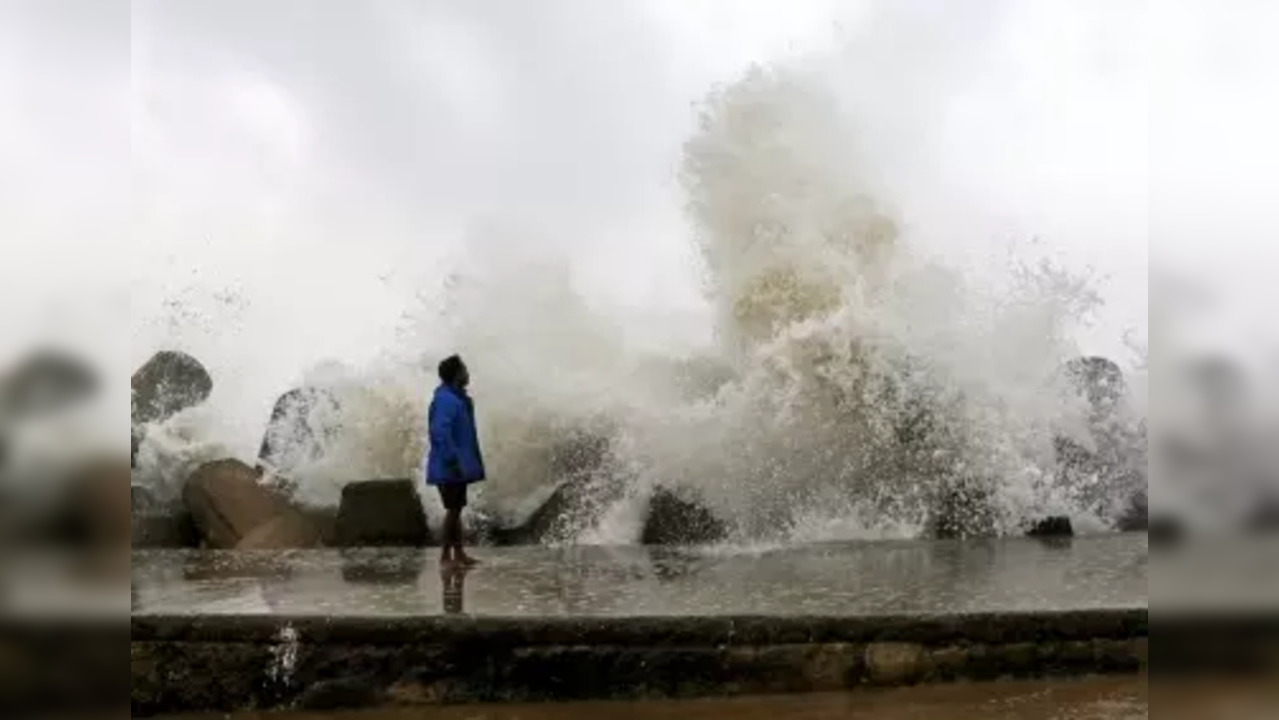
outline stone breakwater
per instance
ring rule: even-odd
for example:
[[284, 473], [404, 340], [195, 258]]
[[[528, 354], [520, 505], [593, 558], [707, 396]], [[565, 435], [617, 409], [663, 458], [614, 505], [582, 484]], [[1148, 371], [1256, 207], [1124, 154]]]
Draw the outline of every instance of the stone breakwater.
[[943, 617], [784, 618], [772, 617], [618, 618], [414, 618], [230, 616], [133, 618], [131, 647], [132, 709], [135, 715], [198, 710], [232, 711], [253, 708], [333, 708], [473, 702], [691, 696], [826, 691], [944, 681], [1140, 672], [1148, 663], [1148, 612], [1143, 609], [1033, 613], [1001, 613]]

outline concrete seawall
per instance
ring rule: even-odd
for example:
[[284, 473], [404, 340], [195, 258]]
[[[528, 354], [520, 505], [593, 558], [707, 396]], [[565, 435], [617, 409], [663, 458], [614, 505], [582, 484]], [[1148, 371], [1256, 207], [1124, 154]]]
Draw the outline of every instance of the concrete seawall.
[[135, 594], [131, 624], [131, 706], [136, 715], [195, 710], [364, 707], [465, 702], [710, 696], [831, 690], [961, 680], [1141, 672], [1149, 656], [1144, 535], [1054, 541], [886, 542], [755, 549], [537, 548], [489, 549], [483, 566], [467, 573], [442, 572], [432, 553], [417, 551], [308, 552], [285, 554], [135, 553]]
[[[0, 584], [0, 709], [86, 709], [122, 708], [126, 691], [118, 663], [126, 631], [130, 636], [129, 702], [135, 716], [182, 712], [431, 705], [435, 703], [714, 696], [841, 690], [962, 680], [1099, 675], [1265, 673], [1271, 682], [1279, 668], [1279, 581], [1272, 572], [1275, 541], [1257, 538], [1206, 543], [1148, 553], [1145, 535], [1114, 535], [1061, 541], [885, 542], [762, 548], [673, 549], [580, 547], [487, 549], [482, 566], [465, 574], [442, 569], [431, 552], [407, 550], [273, 552], [134, 552], [131, 565], [107, 562], [105, 575], [76, 561], [64, 567], [45, 556], [9, 557]], [[131, 577], [130, 618], [125, 620], [123, 583]]]
[[969, 615], [965, 616], [609, 618], [605, 619], [293, 617], [133, 618], [131, 647], [132, 709], [138, 715], [162, 711], [356, 707], [464, 702], [694, 696], [831, 690], [937, 681], [1139, 672], [1147, 662], [1148, 619], [1146, 610], [1094, 610], [1078, 612]]

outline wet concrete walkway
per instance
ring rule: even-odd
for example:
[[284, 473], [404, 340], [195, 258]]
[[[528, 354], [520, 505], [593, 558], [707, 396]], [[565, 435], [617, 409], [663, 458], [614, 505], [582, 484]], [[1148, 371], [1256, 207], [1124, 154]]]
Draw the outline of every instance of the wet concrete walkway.
[[1129, 677], [1065, 682], [1017, 682], [923, 687], [876, 691], [668, 701], [558, 703], [554, 704], [486, 705], [322, 713], [245, 713], [222, 715], [173, 716], [170, 720], [385, 720], [596, 720], [649, 720], [666, 718], [684, 720], [832, 720], [855, 717], [864, 720], [1114, 720], [1137, 720], [1149, 717], [1148, 687], [1144, 678]]
[[771, 548], [660, 549], [640, 547], [504, 548], [484, 551], [484, 564], [466, 573], [442, 570], [430, 551], [378, 550], [265, 553], [139, 552], [134, 555], [131, 637], [134, 714], [202, 709], [370, 707], [466, 703], [746, 695], [790, 691], [815, 692], [938, 681], [1137, 672], [1145, 664], [1147, 636], [1147, 547], [1145, 535], [1114, 535], [1050, 542], [1028, 539], [952, 542], [845, 543]]
[[284, 553], [134, 552], [132, 615], [422, 616], [460, 614], [482, 617], [543, 617], [833, 616], [990, 613], [1143, 608], [1147, 606], [1147, 540], [1144, 534], [1124, 534], [1050, 542], [1028, 539], [957, 542], [919, 541], [829, 544], [779, 548], [678, 550], [637, 547], [482, 548], [483, 565], [465, 574], [441, 573], [434, 551], [399, 550], [313, 551]]
[[834, 720], [853, 717], [862, 720], [1138, 720], [1150, 717], [1150, 705], [1158, 706], [1160, 720], [1269, 720], [1279, 705], [1279, 685], [1268, 679], [1159, 682], [1138, 676], [1076, 680], [1013, 681], [842, 692], [711, 699], [622, 702], [613, 701], [548, 704], [483, 705], [339, 712], [299, 712], [166, 716], [164, 720], [596, 720], [800, 720]]

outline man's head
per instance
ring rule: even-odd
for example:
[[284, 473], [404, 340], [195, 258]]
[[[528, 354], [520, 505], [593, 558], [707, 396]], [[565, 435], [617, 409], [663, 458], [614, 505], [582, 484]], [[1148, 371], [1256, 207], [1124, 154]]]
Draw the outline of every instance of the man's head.
[[469, 371], [459, 355], [452, 355], [439, 363], [438, 372], [441, 382], [451, 387], [462, 389], [466, 388], [469, 383]]

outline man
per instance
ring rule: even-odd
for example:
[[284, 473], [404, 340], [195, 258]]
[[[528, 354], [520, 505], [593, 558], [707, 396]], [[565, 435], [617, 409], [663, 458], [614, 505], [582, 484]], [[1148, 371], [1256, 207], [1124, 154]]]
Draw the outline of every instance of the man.
[[470, 378], [468, 369], [459, 356], [454, 355], [442, 361], [437, 368], [441, 383], [435, 392], [428, 413], [429, 440], [430, 444], [426, 472], [428, 484], [436, 486], [446, 511], [443, 533], [442, 565], [472, 566], [478, 562], [464, 552], [461, 512], [467, 503], [467, 491], [470, 484], [485, 480], [485, 473], [476, 428], [473, 402], [467, 393]]

